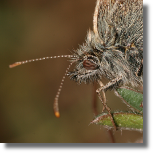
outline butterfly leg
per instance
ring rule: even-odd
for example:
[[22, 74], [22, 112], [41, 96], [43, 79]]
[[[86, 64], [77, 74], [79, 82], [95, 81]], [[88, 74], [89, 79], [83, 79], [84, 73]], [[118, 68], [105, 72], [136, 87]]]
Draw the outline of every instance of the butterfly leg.
[[92, 106], [94, 115], [97, 116], [98, 115], [97, 104], [97, 96], [96, 92], [95, 92], [97, 88], [97, 84], [95, 83], [94, 83], [92, 91], [93, 96], [91, 97], [93, 97], [92, 102]]
[[[117, 130], [117, 128], [114, 121], [113, 117], [111, 113], [111, 110], [108, 106], [106, 100], [105, 90], [106, 90], [115, 85], [119, 82], [120, 82], [121, 78], [122, 77], [117, 77], [119, 78], [116, 78], [112, 80], [108, 83], [105, 85], [100, 81], [99, 80], [100, 88], [97, 89], [96, 92], [97, 93], [99, 98], [103, 105], [102, 113], [104, 110], [107, 110], [109, 114], [110, 118], [115, 130]], [[102, 96], [100, 95], [102, 94]], [[101, 94], [100, 93], [101, 91]]]

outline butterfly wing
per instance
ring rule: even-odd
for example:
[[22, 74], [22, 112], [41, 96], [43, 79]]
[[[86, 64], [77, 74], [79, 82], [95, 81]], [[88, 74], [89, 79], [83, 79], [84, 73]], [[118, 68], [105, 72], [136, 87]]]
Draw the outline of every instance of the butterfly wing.
[[138, 49], [143, 50], [143, 0], [97, 0], [93, 21], [93, 30], [97, 38], [101, 39], [102, 44], [107, 47], [120, 45], [121, 46], [127, 46], [130, 44], [134, 44]]

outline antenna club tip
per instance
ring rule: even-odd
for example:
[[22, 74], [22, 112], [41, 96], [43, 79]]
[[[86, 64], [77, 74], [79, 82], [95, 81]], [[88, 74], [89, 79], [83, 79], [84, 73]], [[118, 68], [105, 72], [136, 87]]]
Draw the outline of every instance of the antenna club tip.
[[22, 62], [17, 62], [8, 66], [10, 67], [8, 68], [12, 68], [15, 67], [22, 64], [20, 63]]
[[60, 117], [60, 113], [59, 112], [55, 112], [55, 115], [58, 119]]

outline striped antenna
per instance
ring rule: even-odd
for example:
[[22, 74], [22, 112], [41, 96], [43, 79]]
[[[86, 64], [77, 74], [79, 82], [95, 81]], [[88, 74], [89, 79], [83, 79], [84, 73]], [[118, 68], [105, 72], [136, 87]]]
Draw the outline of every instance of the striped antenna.
[[53, 108], [54, 108], [54, 112], [56, 117], [59, 118], [60, 116], [58, 104], [59, 95], [60, 95], [63, 84], [63, 83], [68, 72], [71, 66], [74, 62], [73, 62], [69, 64], [68, 68], [67, 68], [65, 73], [60, 84], [59, 88], [55, 97]]
[[78, 60], [77, 58], [78, 58], [77, 56], [73, 55], [59, 55], [61, 56], [56, 56], [46, 57], [33, 59], [17, 62], [16, 62], [13, 64], [9, 65], [10, 68], [16, 67], [16, 66], [32, 62], [39, 61], [47, 59], [59, 58], [63, 57], [68, 58], [74, 58], [75, 60], [69, 64], [68, 68], [67, 68], [65, 73], [60, 84], [58, 91], [55, 97], [54, 104], [53, 109], [54, 107], [54, 112], [56, 117], [60, 117], [59, 109], [58, 104], [59, 95], [60, 95], [63, 84], [63, 83], [68, 72], [71, 66], [74, 62]]
[[28, 63], [38, 61], [49, 59], [58, 58], [64, 57], [67, 58], [75, 58], [78, 56], [72, 55], [62, 55], [58, 56], [55, 56], [47, 57], [32, 59], [23, 61], [12, 63], [14, 64], [9, 65], [10, 68], [16, 67], [16, 66]]

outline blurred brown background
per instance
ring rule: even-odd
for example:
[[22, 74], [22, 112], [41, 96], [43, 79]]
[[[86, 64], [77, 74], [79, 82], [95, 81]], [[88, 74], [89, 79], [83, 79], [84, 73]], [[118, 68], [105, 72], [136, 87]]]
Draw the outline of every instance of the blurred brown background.
[[[58, 55], [71, 54], [72, 49], [77, 49], [79, 44], [84, 43], [88, 28], [92, 29], [92, 21], [96, 0], [28, 0], [4, 0], [0, 2], [0, 62], [1, 60], [0, 69], [1, 73], [0, 77], [0, 142], [47, 142], [84, 143], [84, 142], [89, 143], [93, 142], [106, 143], [110, 142], [109, 136], [106, 129], [97, 125], [88, 125], [94, 117], [94, 114], [92, 108], [92, 91], [93, 85], [78, 85], [74, 82], [66, 78], [59, 100], [59, 105], [61, 116], [58, 120], [54, 115], [53, 110], [53, 102], [62, 78], [68, 65], [67, 59], [64, 58], [41, 61], [27, 64], [11, 69], [7, 66], [17, 61], [41, 57]], [[118, 131], [114, 133], [115, 141], [121, 143], [134, 142], [142, 137], [142, 133], [131, 131]], [[114, 110], [127, 110], [126, 106], [111, 92], [107, 92], [107, 97], [108, 105]], [[98, 103], [99, 113], [102, 108], [100, 100]]]

